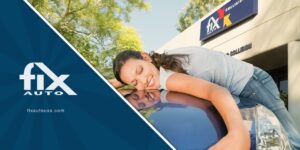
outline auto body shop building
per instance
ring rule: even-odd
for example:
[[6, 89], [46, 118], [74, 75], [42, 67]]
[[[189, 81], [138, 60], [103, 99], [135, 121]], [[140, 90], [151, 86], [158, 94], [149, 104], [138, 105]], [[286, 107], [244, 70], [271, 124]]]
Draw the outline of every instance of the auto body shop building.
[[202, 46], [213, 50], [220, 51], [237, 58], [251, 63], [262, 68], [271, 74], [276, 83], [283, 95], [288, 95], [287, 107], [295, 120], [300, 132], [300, 0], [228, 0], [199, 20], [187, 29], [172, 39], [156, 51], [161, 52], [180, 47], [191, 46]]

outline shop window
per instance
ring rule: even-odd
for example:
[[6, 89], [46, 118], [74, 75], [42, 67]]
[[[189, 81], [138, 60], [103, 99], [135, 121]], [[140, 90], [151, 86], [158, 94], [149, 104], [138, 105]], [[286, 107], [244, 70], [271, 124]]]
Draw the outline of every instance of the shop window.
[[281, 99], [284, 100], [285, 104], [285, 105], [288, 109], [288, 81], [287, 66], [286, 66], [279, 68], [268, 71], [268, 72], [273, 78], [279, 90], [281, 95]]

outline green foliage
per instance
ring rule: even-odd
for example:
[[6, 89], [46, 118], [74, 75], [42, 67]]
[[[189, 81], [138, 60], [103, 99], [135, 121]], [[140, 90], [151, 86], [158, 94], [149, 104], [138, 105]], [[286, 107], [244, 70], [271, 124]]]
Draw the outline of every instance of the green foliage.
[[142, 50], [142, 43], [138, 34], [134, 28], [127, 26], [122, 22], [130, 22], [130, 14], [134, 9], [147, 10], [151, 7], [142, 0], [28, 0], [58, 31], [102, 74], [107, 78], [112, 78], [112, 58], [118, 53], [123, 50], [128, 49]]
[[131, 27], [125, 26], [124, 26], [120, 29], [119, 34], [117, 34], [114, 38], [114, 40], [112, 46], [108, 49], [106, 49], [100, 52], [99, 66], [98, 68], [104, 77], [109, 78], [113, 77], [113, 73], [111, 70], [112, 62], [116, 55], [120, 52], [124, 50], [130, 50], [128, 49], [135, 50], [141, 50], [143, 49], [142, 45], [142, 41], [141, 41], [139, 36], [135, 29]]
[[189, 2], [181, 13], [180, 13], [177, 25], [177, 30], [180, 32], [184, 31], [186, 29], [198, 20], [205, 15], [210, 11], [220, 4], [224, 2], [226, 0], [190, 0]]
[[150, 115], [155, 112], [159, 111], [161, 109], [154, 107], [149, 107], [151, 108], [144, 109], [139, 111], [146, 119], [152, 123], [154, 122], [151, 120], [149, 120]]
[[288, 93], [284, 91], [280, 90], [280, 97], [284, 102], [287, 109], [288, 107]]

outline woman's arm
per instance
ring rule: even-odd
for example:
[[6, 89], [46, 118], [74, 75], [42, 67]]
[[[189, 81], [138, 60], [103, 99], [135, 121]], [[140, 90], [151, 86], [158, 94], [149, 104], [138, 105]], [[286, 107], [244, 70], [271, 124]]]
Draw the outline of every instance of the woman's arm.
[[231, 95], [226, 88], [224, 88], [210, 82], [188, 75], [180, 73], [175, 73], [169, 77], [166, 84], [167, 88], [171, 91], [183, 92], [184, 93], [208, 100], [212, 103], [219, 112], [223, 119], [226, 125], [228, 131], [227, 135], [223, 138], [216, 144], [209, 149], [211, 150], [220, 149], [241, 150], [250, 149], [250, 136], [247, 130], [244, 126], [241, 114], [234, 100]]

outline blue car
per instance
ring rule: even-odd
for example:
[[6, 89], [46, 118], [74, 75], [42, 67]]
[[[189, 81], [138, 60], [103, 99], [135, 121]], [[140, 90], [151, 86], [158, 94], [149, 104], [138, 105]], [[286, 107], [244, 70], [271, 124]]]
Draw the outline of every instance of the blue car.
[[[211, 103], [208, 101], [184, 94], [175, 92], [153, 90], [149, 91], [136, 91], [124, 97], [156, 128], [176, 149], [207, 149], [214, 144], [224, 136], [225, 136], [227, 132], [226, 127], [221, 117]], [[239, 104], [240, 109], [244, 122], [250, 133], [251, 137], [251, 150], [287, 150], [291, 149], [287, 136], [279, 121], [273, 113], [262, 105], [254, 103], [248, 103], [241, 100]]]

